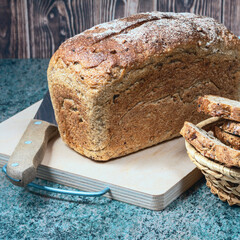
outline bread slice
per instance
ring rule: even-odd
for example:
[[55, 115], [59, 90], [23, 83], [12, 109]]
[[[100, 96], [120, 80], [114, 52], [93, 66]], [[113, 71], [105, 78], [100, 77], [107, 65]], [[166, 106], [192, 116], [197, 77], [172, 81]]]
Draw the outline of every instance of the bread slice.
[[215, 127], [214, 134], [220, 141], [228, 146], [229, 146], [237, 150], [240, 150], [240, 137], [238, 136], [236, 136], [226, 132], [220, 128], [216, 126]]
[[185, 122], [183, 128], [182, 128], [180, 133], [186, 140], [188, 142], [192, 145], [203, 155], [217, 161], [225, 164], [225, 165], [229, 167], [234, 166], [240, 167], [240, 151], [234, 149], [229, 147], [224, 144], [219, 140], [204, 130], [200, 128], [189, 122]]
[[240, 102], [221, 97], [217, 96], [210, 95], [206, 95], [203, 97], [199, 97], [198, 100], [198, 112], [202, 112], [208, 115], [210, 115], [214, 117], [220, 117], [232, 120], [239, 121], [240, 121]]
[[240, 124], [239, 122], [231, 121], [225, 121], [222, 126], [222, 129], [226, 132], [239, 136], [240, 136]]

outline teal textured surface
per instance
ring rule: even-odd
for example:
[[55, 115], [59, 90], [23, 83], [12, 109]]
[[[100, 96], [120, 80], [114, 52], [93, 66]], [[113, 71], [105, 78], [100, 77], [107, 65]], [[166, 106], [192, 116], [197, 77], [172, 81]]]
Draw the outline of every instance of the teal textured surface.
[[[200, 181], [171, 204], [164, 211], [153, 211], [108, 199], [104, 197], [97, 198], [70, 196], [44, 192], [40, 190], [20, 188], [12, 185], [1, 170], [0, 175], [0, 239], [240, 239], [240, 229], [239, 225], [240, 213], [240, 207], [231, 207], [214, 196], [205, 185], [205, 180]], [[0, 99], [0, 121], [5, 120], [13, 115], [29, 106], [43, 97], [47, 89], [46, 71], [49, 60], [39, 59], [29, 60], [0, 60], [0, 86], [1, 90]], [[69, 190], [73, 189], [43, 180], [37, 179], [36, 183]]]

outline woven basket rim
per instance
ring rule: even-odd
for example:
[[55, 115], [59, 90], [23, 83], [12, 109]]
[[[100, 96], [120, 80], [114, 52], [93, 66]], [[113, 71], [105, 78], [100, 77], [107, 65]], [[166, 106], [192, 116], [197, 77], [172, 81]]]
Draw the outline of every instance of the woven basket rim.
[[[202, 165], [211, 169], [212, 170], [219, 172], [226, 176], [235, 178], [240, 179], [240, 167], [239, 169], [237, 168], [227, 167], [208, 158], [204, 156], [200, 153], [190, 144], [185, 140], [185, 144], [188, 154], [190, 155], [198, 162]], [[213, 117], [203, 121], [196, 125], [201, 128], [209, 124], [211, 124], [220, 120], [221, 119], [217, 117]]]

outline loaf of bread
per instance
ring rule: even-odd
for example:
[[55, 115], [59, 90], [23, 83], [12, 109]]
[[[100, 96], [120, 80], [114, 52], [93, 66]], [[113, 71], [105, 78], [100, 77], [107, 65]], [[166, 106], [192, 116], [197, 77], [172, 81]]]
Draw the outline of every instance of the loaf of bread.
[[189, 13], [167, 13], [153, 12], [139, 14], [129, 17], [98, 25], [65, 41], [55, 53], [51, 59], [48, 70], [49, 89], [61, 137], [65, 143], [78, 152], [92, 159], [104, 161], [131, 153], [177, 136], [185, 120], [196, 123], [204, 117], [196, 111], [196, 104], [198, 96], [206, 94], [214, 94], [235, 99], [239, 99], [239, 70], [240, 46], [239, 39], [222, 25], [211, 18], [199, 16]]
[[214, 117], [220, 117], [236, 121], [240, 121], [240, 102], [238, 101], [231, 100], [223, 97], [208, 95], [206, 95], [202, 97], [199, 97], [198, 102], [198, 111]]
[[233, 166], [240, 167], [240, 151], [234, 149], [224, 144], [219, 140], [204, 130], [200, 128], [189, 122], [185, 122], [183, 127], [181, 130], [181, 134], [185, 139], [188, 142], [192, 145], [204, 156], [205, 156], [222, 163], [229, 167]]

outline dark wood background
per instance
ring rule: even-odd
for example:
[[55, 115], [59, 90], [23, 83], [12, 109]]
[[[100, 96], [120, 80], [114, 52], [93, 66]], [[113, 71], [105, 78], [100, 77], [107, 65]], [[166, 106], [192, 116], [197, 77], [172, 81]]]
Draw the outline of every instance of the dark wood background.
[[0, 0], [0, 58], [50, 58], [53, 53], [64, 40], [97, 24], [133, 14], [139, 12], [153, 11], [154, 10], [166, 12], [191, 12], [212, 17], [224, 24], [237, 35], [240, 35], [240, 0], [71, 0], [4, 0]]

